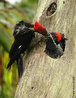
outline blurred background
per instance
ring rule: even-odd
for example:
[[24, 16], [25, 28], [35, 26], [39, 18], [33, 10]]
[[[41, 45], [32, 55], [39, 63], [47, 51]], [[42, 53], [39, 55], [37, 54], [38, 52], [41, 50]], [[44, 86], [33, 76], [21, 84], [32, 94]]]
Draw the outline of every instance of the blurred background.
[[14, 98], [15, 93], [18, 81], [18, 75], [16, 63], [14, 63], [10, 70], [7, 70], [6, 67], [8, 63], [9, 59], [9, 50], [14, 40], [12, 34], [13, 25], [22, 20], [26, 21], [31, 23], [33, 19], [37, 6], [38, 0], [6, 0], [8, 1], [4, 0], [0, 0], [0, 98]]

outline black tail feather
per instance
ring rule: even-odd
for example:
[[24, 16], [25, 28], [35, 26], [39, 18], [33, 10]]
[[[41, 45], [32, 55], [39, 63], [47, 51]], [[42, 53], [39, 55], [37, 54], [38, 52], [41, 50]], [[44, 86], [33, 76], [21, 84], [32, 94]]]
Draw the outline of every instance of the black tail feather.
[[21, 56], [17, 61], [18, 69], [18, 81], [19, 83], [21, 76], [22, 78], [23, 70], [23, 60]]

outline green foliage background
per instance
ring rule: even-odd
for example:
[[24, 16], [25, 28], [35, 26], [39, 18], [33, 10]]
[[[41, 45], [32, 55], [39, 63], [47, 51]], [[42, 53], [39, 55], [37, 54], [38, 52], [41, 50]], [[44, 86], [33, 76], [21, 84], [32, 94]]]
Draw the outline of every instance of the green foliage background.
[[10, 70], [7, 70], [6, 67], [9, 60], [9, 50], [13, 42], [13, 40], [14, 40], [12, 35], [13, 25], [17, 23], [18, 21], [23, 20], [28, 22], [32, 22], [37, 6], [38, 0], [23, 0], [19, 3], [16, 2], [15, 5], [13, 5], [4, 0], [0, 0], [0, 98], [14, 98], [14, 96], [16, 89], [18, 81], [18, 76], [17, 67], [15, 63], [13, 65]]

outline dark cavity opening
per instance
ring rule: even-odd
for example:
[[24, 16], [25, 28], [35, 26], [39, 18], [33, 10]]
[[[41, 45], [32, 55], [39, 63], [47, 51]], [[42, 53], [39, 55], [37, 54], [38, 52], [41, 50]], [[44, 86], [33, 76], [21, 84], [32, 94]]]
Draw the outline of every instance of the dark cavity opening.
[[57, 4], [54, 2], [50, 4], [46, 12], [46, 15], [49, 16], [50, 16], [55, 13], [55, 12], [57, 8]]

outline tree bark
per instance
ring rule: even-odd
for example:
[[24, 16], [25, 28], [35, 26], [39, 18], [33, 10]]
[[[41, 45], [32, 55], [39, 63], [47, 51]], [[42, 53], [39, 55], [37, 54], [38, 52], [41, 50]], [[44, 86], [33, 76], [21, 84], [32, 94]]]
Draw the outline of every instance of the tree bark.
[[[25, 66], [23, 75], [19, 84], [16, 91], [15, 98], [75, 98], [76, 84], [76, 46], [76, 0], [39, 0], [38, 7], [34, 20], [35, 21], [37, 21], [44, 26], [50, 31], [55, 31], [61, 33], [63, 33], [68, 40], [67, 40], [64, 53], [60, 58], [56, 59], [54, 59], [50, 57], [44, 52], [46, 44], [43, 40], [41, 43], [36, 45], [35, 47], [31, 49], [25, 58], [24, 64]], [[42, 36], [39, 34], [37, 34], [38, 38], [38, 39]], [[52, 4], [54, 4], [54, 8], [52, 8]], [[54, 10], [51, 12], [49, 11]]]

